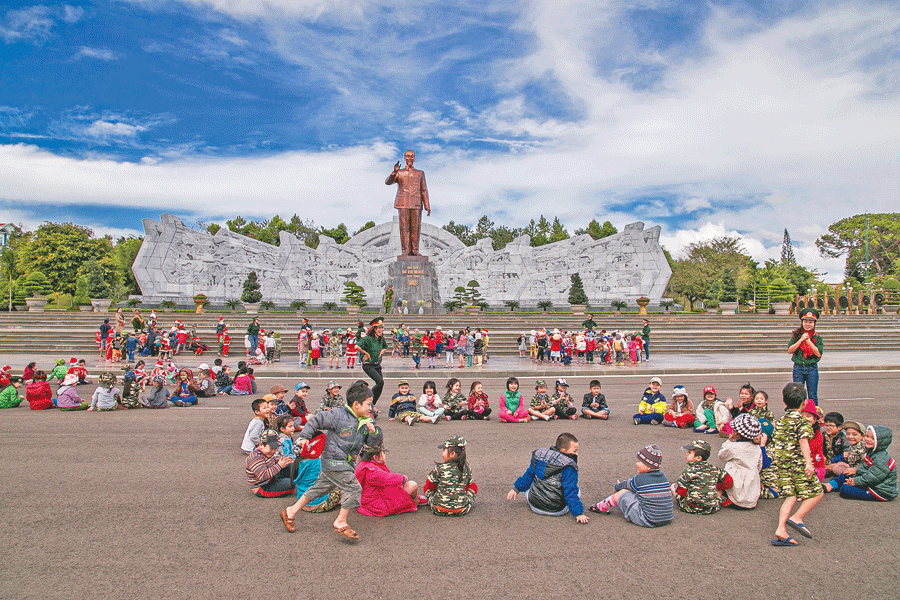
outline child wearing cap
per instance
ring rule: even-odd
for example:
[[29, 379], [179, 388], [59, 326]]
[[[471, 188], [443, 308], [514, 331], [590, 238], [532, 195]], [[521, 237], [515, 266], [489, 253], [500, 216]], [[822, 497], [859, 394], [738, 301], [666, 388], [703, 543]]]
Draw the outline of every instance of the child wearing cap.
[[326, 390], [322, 398], [318, 412], [329, 411], [335, 408], [339, 408], [345, 405], [345, 401], [342, 395], [340, 394], [341, 386], [337, 384], [334, 380], [330, 380], [326, 386]]
[[412, 426], [425, 416], [417, 411], [417, 407], [418, 399], [414, 394], [410, 394], [410, 387], [408, 381], [404, 379], [398, 382], [398, 392], [392, 396], [388, 414], [390, 422], [396, 419]]
[[685, 513], [710, 515], [718, 512], [722, 506], [731, 502], [723, 503], [722, 496], [724, 491], [732, 487], [733, 483], [732, 477], [724, 471], [708, 462], [711, 451], [709, 443], [703, 440], [696, 440], [680, 448], [686, 452], [686, 461], [688, 465], [672, 488], [676, 504]]
[[568, 392], [568, 385], [564, 378], [558, 378], [555, 383], [555, 392], [550, 399], [550, 403], [555, 409], [554, 418], [567, 418], [573, 420], [578, 419], [577, 410], [571, 396]]
[[563, 433], [558, 436], [554, 447], [537, 449], [532, 453], [529, 467], [521, 477], [516, 480], [513, 487], [507, 494], [507, 500], [514, 500], [518, 492], [524, 492], [526, 500], [532, 511], [538, 514], [550, 516], [559, 516], [571, 513], [578, 523], [587, 523], [590, 519], [585, 515], [578, 485], [578, 469], [577, 465], [578, 441], [572, 433]]
[[160, 375], [152, 375], [149, 379], [148, 395], [142, 397], [142, 403], [146, 408], [157, 409], [161, 409], [168, 408], [169, 404], [170, 392], [165, 386], [166, 381], [164, 377]]
[[791, 332], [791, 339], [787, 352], [792, 354], [793, 370], [793, 382], [805, 384], [809, 399], [818, 405], [817, 392], [819, 377], [817, 366], [824, 350], [823, 340], [815, 329], [816, 322], [820, 315], [818, 310], [814, 308], [806, 308], [799, 311], [800, 326]]
[[737, 507], [748, 509], [756, 507], [760, 495], [761, 487], [760, 474], [763, 462], [761, 449], [758, 444], [761, 434], [761, 428], [759, 420], [746, 412], [737, 416], [732, 422], [732, 432], [727, 440], [723, 442], [718, 454], [718, 459], [725, 462], [724, 471], [732, 477], [733, 485], [726, 493], [729, 500]]
[[305, 401], [310, 389], [310, 386], [301, 381], [295, 387], [295, 393], [288, 403], [289, 412], [294, 418], [295, 427], [301, 427], [307, 423], [309, 412]]
[[703, 390], [703, 400], [697, 408], [695, 412], [696, 418], [694, 424], [694, 431], [700, 433], [706, 433], [713, 434], [718, 433], [715, 424], [714, 407], [717, 400], [716, 389], [712, 386], [706, 386]]
[[[866, 449], [863, 439], [865, 427], [856, 421], [846, 420], [843, 425], [842, 428], [847, 438], [848, 446], [844, 453], [833, 458], [831, 464], [827, 466], [828, 470], [837, 475], [845, 474], [852, 470], [862, 462], [866, 455]], [[827, 493], [839, 487], [832, 481], [824, 483], [824, 488]]]
[[783, 401], [787, 411], [775, 427], [770, 445], [773, 452], [773, 464], [777, 477], [777, 485], [779, 494], [784, 497], [774, 538], [770, 543], [774, 546], [795, 546], [799, 543], [788, 535], [787, 528], [789, 526], [806, 537], [813, 537], [804, 523], [805, 516], [816, 506], [823, 496], [822, 487], [816, 475], [810, 450], [810, 441], [814, 436], [811, 422], [799, 411], [806, 399], [806, 391], [803, 385], [795, 382], [787, 385], [783, 390]]
[[440, 516], [463, 516], [469, 513], [473, 506], [478, 489], [477, 485], [472, 482], [472, 472], [467, 462], [466, 453], [467, 442], [464, 437], [457, 435], [440, 445], [442, 461], [436, 465], [428, 476], [423, 490], [427, 502], [433, 514]]
[[694, 407], [688, 396], [686, 389], [680, 385], [674, 387], [672, 399], [664, 415], [664, 420], [663, 425], [680, 428], [688, 428], [693, 427], [695, 419], [695, 414]]
[[590, 511], [603, 514], [608, 513], [617, 506], [627, 521], [643, 527], [658, 527], [669, 523], [674, 517], [674, 507], [670, 483], [660, 469], [662, 457], [660, 448], [654, 444], [643, 447], [637, 454], [637, 474], [629, 480], [616, 482], [615, 493], [591, 507]]
[[659, 425], [663, 422], [668, 405], [664, 395], [660, 391], [662, 380], [658, 377], [654, 377], [650, 380], [650, 384], [643, 394], [638, 409], [638, 413], [633, 416], [634, 425], [647, 424]]
[[362, 488], [360, 503], [357, 512], [363, 515], [378, 517], [383, 517], [417, 510], [418, 502], [418, 484], [402, 474], [392, 472], [386, 465], [384, 445], [379, 444], [372, 446], [363, 446], [360, 452], [360, 461], [355, 468], [355, 475]]
[[866, 450], [865, 460], [853, 470], [837, 477], [836, 482], [842, 498], [849, 499], [877, 501], [887, 501], [894, 500], [898, 494], [897, 472], [894, 461], [887, 450], [892, 440], [892, 432], [888, 427], [879, 425], [869, 425], [866, 430], [863, 440]]
[[58, 382], [62, 382], [66, 375], [68, 370], [64, 359], [57, 359], [55, 365], [50, 374], [49, 377], [50, 380], [56, 379]]
[[278, 457], [277, 452], [280, 445], [279, 435], [275, 430], [267, 429], [260, 432], [258, 442], [246, 458], [245, 463], [245, 470], [248, 484], [258, 497], [280, 497], [289, 494], [295, 487], [290, 475], [291, 471], [290, 466], [295, 461], [292, 455]]
[[251, 453], [258, 443], [259, 437], [263, 430], [266, 429], [266, 425], [270, 416], [270, 406], [267, 400], [260, 398], [252, 400], [251, 409], [254, 413], [254, 417], [249, 423], [245, 432], [241, 445], [241, 450], [246, 454]]
[[555, 407], [550, 404], [550, 398], [547, 393], [546, 381], [542, 379], [538, 379], [535, 384], [536, 393], [531, 400], [528, 412], [531, 416], [531, 420], [543, 420], [548, 421], [554, 416], [556, 411]]
[[349, 389], [345, 408], [320, 412], [311, 417], [300, 433], [297, 444], [302, 452], [309, 444], [311, 439], [320, 431], [326, 432], [325, 446], [321, 456], [321, 471], [315, 483], [293, 504], [280, 512], [280, 517], [289, 534], [295, 531], [294, 518], [310, 501], [330, 493], [337, 488], [341, 494], [341, 508], [333, 523], [333, 531], [351, 540], [358, 540], [359, 536], [349, 525], [347, 521], [350, 510], [359, 507], [362, 489], [354, 474], [356, 458], [364, 445], [373, 446], [382, 443], [382, 431], [375, 424], [370, 414], [373, 395], [366, 382], [357, 380]]
[[609, 418], [609, 409], [605, 397], [601, 392], [601, 385], [599, 380], [592, 380], [589, 385], [589, 392], [584, 395], [583, 398], [581, 413], [582, 418], [591, 419], [598, 419], [605, 420]]

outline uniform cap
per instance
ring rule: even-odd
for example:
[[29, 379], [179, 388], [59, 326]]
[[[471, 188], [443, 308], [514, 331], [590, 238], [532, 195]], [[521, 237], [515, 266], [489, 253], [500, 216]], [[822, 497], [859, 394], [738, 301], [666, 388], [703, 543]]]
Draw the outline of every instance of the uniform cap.
[[711, 446], [707, 441], [698, 439], [699, 440], [694, 440], [689, 444], [680, 447], [685, 451], [698, 451], [704, 453], [708, 457], [711, 452]]
[[280, 445], [279, 440], [279, 436], [277, 431], [270, 429], [265, 429], [260, 435], [258, 444], [264, 444], [268, 445], [273, 448], [276, 448]]
[[453, 448], [462, 449], [466, 447], [467, 443], [464, 437], [460, 435], [457, 435], [452, 437], [442, 444], [437, 447], [440, 449], [451, 449]]

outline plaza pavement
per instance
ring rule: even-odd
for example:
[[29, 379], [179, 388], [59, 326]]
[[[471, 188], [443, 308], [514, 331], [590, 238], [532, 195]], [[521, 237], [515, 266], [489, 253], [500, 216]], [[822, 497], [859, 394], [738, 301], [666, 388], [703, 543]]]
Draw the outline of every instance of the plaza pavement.
[[[704, 385], [716, 385], [720, 396], [734, 396], [746, 380], [769, 392], [774, 413], [781, 415], [780, 389], [790, 380], [790, 359], [784, 352], [761, 355], [685, 356], [651, 355], [652, 361], [635, 367], [547, 368], [514, 358], [495, 358], [485, 368], [413, 371], [397, 359], [387, 360], [385, 393], [379, 404], [384, 410], [399, 377], [415, 376], [415, 392], [425, 378], [435, 379], [441, 391], [448, 376], [460, 377], [466, 390], [475, 376], [482, 380], [495, 408], [508, 374], [520, 376], [524, 393], [531, 393], [534, 378], [570, 377], [573, 397], [580, 398], [589, 379], [599, 375], [613, 414], [609, 422], [572, 421], [515, 425], [493, 421], [405, 425], [383, 419], [389, 467], [422, 483], [439, 454], [436, 445], [457, 432], [469, 439], [469, 460], [480, 488], [475, 510], [463, 519], [443, 519], [422, 511], [381, 519], [351, 515], [350, 522], [363, 539], [349, 544], [330, 531], [333, 514], [298, 516], [296, 534], [286, 534], [277, 515], [288, 499], [260, 499], [248, 492], [238, 445], [251, 414], [248, 397], [209, 398], [196, 408], [95, 413], [32, 412], [24, 405], [0, 412], [0, 476], [3, 482], [4, 517], [0, 529], [5, 545], [0, 598], [511, 598], [761, 598], [897, 597], [896, 555], [900, 547], [900, 502], [866, 504], [827, 495], [806, 520], [816, 539], [799, 538], [800, 548], [770, 547], [780, 501], [764, 501], [753, 511], [725, 510], [709, 517], [677, 513], [672, 524], [655, 530], [628, 525], [619, 515], [593, 515], [589, 524], [577, 525], [571, 517], [543, 517], [530, 513], [522, 496], [510, 503], [504, 496], [527, 465], [532, 449], [552, 444], [559, 432], [570, 431], [581, 440], [579, 468], [583, 500], [593, 503], [611, 492], [614, 481], [634, 475], [635, 452], [647, 442], [663, 448], [663, 471], [672, 482], [685, 466], [681, 446], [699, 435], [692, 432], [631, 424], [630, 417], [650, 376], [660, 374], [668, 397], [674, 384], [684, 384], [696, 402]], [[821, 369], [820, 397], [823, 407], [851, 418], [900, 430], [896, 396], [898, 373], [895, 353], [826, 352]], [[328, 377], [345, 385], [363, 376], [361, 369], [309, 372], [279, 362], [257, 370], [261, 389], [278, 382], [290, 388], [300, 379], [314, 379], [309, 405], [314, 408]], [[27, 361], [24, 355], [0, 355], [0, 361], [20, 369]], [[51, 366], [56, 356], [33, 355], [40, 367]], [[722, 439], [706, 435], [716, 452]], [[106, 367], [88, 362], [94, 374]]]

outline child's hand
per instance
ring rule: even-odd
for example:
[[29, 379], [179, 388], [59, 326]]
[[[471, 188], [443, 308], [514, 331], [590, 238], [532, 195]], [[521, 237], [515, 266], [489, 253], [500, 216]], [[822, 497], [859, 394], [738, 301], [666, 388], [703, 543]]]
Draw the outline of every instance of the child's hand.
[[847, 469], [844, 472], [845, 475], [855, 475], [857, 471], [856, 467], [851, 467]]
[[805, 466], [805, 474], [809, 477], [815, 475], [815, 470], [813, 466], [811, 461], [808, 461]]
[[278, 464], [282, 469], [286, 466], [291, 465], [294, 461], [295, 460], [291, 457], [285, 456], [278, 460]]
[[517, 495], [517, 490], [515, 489], [511, 489], [506, 496], [507, 500], [515, 500], [515, 499]]
[[854, 478], [852, 477], [845, 479], [845, 482], [851, 486], [855, 486]]
[[392, 421], [396, 420], [394, 419], [396, 418], [390, 418], [387, 420]]
[[589, 517], [584, 514], [582, 514], [575, 517], [576, 522], [581, 524], [585, 524], [589, 522]]
[[376, 431], [375, 426], [371, 423], [367, 423], [367, 425], [366, 426], [369, 432], [369, 433], [374, 434]]

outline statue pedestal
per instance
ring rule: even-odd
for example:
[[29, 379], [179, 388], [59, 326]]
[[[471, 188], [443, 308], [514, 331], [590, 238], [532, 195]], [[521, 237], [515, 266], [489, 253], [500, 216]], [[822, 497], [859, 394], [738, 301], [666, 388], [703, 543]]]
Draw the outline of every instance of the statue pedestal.
[[426, 256], [398, 256], [395, 262], [388, 264], [388, 284], [393, 285], [395, 305], [392, 310], [396, 310], [396, 300], [404, 300], [411, 314], [418, 313], [419, 301], [423, 301], [422, 306], [425, 314], [433, 314], [441, 305], [436, 271], [433, 265]]

